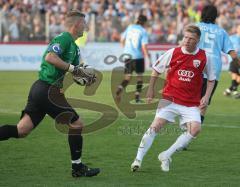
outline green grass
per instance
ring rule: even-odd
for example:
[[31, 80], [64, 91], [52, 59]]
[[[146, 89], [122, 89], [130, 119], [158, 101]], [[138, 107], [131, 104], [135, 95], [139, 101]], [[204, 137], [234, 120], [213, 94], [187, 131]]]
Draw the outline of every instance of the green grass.
[[[216, 93], [208, 112], [202, 132], [197, 139], [193, 142], [188, 151], [177, 153], [173, 156], [173, 161], [169, 173], [163, 173], [160, 169], [157, 157], [158, 153], [162, 151], [172, 144], [180, 133], [177, 124], [168, 126], [156, 139], [152, 147], [145, 158], [140, 172], [132, 173], [130, 170], [130, 166], [136, 154], [137, 148], [141, 139], [142, 135], [148, 127], [154, 116], [154, 110], [138, 112], [136, 119], [129, 119], [120, 113], [118, 119], [111, 126], [84, 136], [84, 148], [82, 160], [90, 166], [96, 167], [100, 167], [102, 171], [98, 177], [88, 178], [73, 179], [70, 174], [70, 158], [68, 145], [66, 136], [60, 133], [55, 129], [53, 120], [47, 116], [42, 122], [27, 138], [19, 140], [11, 139], [8, 141], [0, 142], [0, 186], [34, 186], [38, 187], [67, 186], [102, 186], [106, 187], [114, 186], [118, 187], [129, 186], [225, 186], [239, 186], [240, 182], [239, 174], [240, 172], [240, 150], [239, 146], [240, 138], [240, 114], [239, 109], [240, 105], [240, 101], [222, 96], [223, 90], [229, 86], [230, 78], [228, 73], [223, 73]], [[24, 108], [30, 86], [37, 76], [37, 72], [0, 72], [0, 124], [17, 124], [20, 115], [20, 111]], [[110, 73], [106, 72], [101, 85], [94, 96], [83, 98], [107, 104], [117, 109], [112, 99], [110, 85]], [[78, 109], [79, 114], [87, 124], [100, 116], [99, 113]], [[75, 84], [65, 94], [70, 97], [82, 98], [82, 89]]]

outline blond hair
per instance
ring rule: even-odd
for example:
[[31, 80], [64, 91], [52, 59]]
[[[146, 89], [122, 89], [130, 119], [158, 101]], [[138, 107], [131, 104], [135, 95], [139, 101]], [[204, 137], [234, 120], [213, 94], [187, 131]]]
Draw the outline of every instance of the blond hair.
[[184, 32], [186, 32], [195, 33], [198, 37], [199, 39], [201, 36], [201, 32], [199, 28], [200, 27], [198, 27], [195, 25], [187, 25], [185, 29], [184, 28]]
[[78, 10], [70, 10], [72, 11], [68, 12], [65, 18], [65, 26], [69, 28], [70, 27], [76, 23], [79, 19], [80, 18], [85, 18], [85, 14], [82, 13]]

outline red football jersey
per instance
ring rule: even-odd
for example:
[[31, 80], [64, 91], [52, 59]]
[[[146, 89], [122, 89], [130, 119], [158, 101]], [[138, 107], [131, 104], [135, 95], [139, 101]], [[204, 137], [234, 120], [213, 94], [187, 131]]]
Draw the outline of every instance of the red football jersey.
[[167, 75], [165, 85], [163, 89], [162, 95], [164, 99], [168, 99], [175, 103], [189, 107], [194, 106], [199, 106], [201, 97], [201, 93], [203, 81], [203, 71], [205, 71], [208, 76], [208, 80], [215, 80], [215, 75], [212, 63], [208, 62], [208, 60], [205, 51], [198, 48], [193, 53], [189, 53], [182, 47], [178, 47], [169, 50], [161, 56], [159, 58], [156, 63], [153, 67], [157, 72], [162, 73], [167, 70]]

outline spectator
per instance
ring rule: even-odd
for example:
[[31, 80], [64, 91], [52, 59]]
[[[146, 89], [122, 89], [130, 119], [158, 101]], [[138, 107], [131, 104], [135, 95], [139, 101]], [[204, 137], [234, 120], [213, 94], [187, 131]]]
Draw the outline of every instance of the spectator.
[[176, 44], [177, 40], [176, 27], [176, 22], [172, 22], [172, 23], [169, 27], [167, 38], [167, 43], [174, 44]]
[[35, 41], [44, 41], [45, 39], [45, 34], [42, 24], [41, 19], [39, 14], [37, 15], [33, 18], [33, 30], [31, 34], [30, 33], [30, 38]]
[[111, 35], [111, 42], [119, 42], [120, 40], [120, 34], [116, 28], [113, 28]]
[[165, 33], [162, 22], [158, 19], [154, 22], [152, 23], [154, 23], [152, 27], [152, 31], [150, 37], [150, 42], [153, 43], [161, 43], [166, 41], [165, 34]]
[[50, 23], [49, 27], [50, 33], [49, 37], [50, 35], [50, 39], [51, 41], [54, 37], [62, 32], [62, 29], [57, 18], [56, 19], [56, 15], [51, 15], [50, 18]]
[[17, 22], [17, 17], [13, 14], [9, 17], [11, 17], [11, 21], [8, 29], [10, 40], [11, 41], [18, 41], [19, 39], [19, 30]]
[[25, 13], [22, 13], [20, 17], [20, 23], [19, 28], [20, 36], [22, 37], [18, 38], [22, 41], [26, 41], [30, 40], [30, 35], [32, 28], [31, 22], [31, 18], [29, 14]]
[[117, 13], [113, 6], [114, 5], [109, 5], [107, 10], [104, 12], [104, 16], [105, 18], [109, 17], [113, 17], [117, 16]]

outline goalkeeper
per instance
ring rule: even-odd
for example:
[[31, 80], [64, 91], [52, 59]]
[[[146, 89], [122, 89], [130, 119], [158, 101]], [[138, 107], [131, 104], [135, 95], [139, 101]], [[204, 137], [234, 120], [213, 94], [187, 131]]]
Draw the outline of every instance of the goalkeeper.
[[[71, 72], [74, 76], [82, 73], [82, 69], [78, 67], [80, 56], [80, 52], [74, 41], [83, 34], [85, 23], [85, 15], [77, 10], [73, 10], [66, 15], [65, 24], [66, 31], [55, 37], [50, 43], [42, 58], [41, 69], [39, 72], [39, 79], [35, 82], [33, 84], [30, 90], [26, 107], [22, 112], [21, 119], [16, 126], [14, 125], [4, 125], [0, 127], [0, 140], [6, 140], [10, 138], [22, 138], [28, 135], [32, 130], [38, 126], [45, 116], [47, 114], [57, 121], [57, 123], [66, 124], [69, 126], [68, 137], [72, 163], [72, 176], [75, 177], [87, 176], [89, 177], [97, 175], [101, 170], [98, 168], [89, 168], [81, 162], [82, 149], [83, 139], [81, 133], [83, 127], [83, 123], [75, 111], [68, 103], [63, 93], [59, 92], [63, 85], [63, 79], [66, 72]], [[89, 79], [88, 85], [94, 80]], [[71, 114], [69, 115], [62, 115], [64, 114]]]

